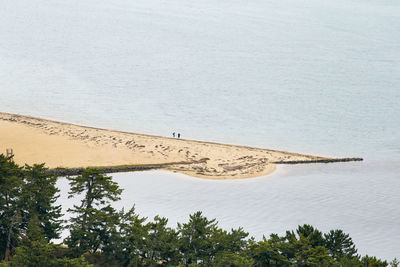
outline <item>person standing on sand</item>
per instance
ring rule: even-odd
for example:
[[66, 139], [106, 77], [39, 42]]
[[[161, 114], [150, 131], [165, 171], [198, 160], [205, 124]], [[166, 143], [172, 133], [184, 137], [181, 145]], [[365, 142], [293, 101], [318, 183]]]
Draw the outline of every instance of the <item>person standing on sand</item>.
[[175, 138], [175, 132], [173, 132], [172, 136], [173, 134], [173, 138]]
[[177, 136], [178, 136], [179, 139], [180, 137], [180, 133], [179, 132]]

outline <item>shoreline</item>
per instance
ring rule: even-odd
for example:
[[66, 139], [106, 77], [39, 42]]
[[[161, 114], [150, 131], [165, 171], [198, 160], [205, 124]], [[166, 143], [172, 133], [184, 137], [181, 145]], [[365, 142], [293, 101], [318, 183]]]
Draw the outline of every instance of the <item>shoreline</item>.
[[5, 153], [7, 148], [12, 148], [14, 152], [14, 160], [20, 165], [46, 162], [46, 167], [55, 170], [71, 170], [89, 167], [97, 166], [107, 172], [137, 171], [147, 165], [146, 169], [162, 169], [174, 172], [178, 172], [195, 177], [210, 179], [234, 179], [255, 177], [270, 174], [275, 170], [277, 164], [310, 163], [346, 161], [343, 159], [339, 159], [244, 146], [158, 136], [111, 130], [73, 124], [21, 115], [0, 112], [0, 153]]

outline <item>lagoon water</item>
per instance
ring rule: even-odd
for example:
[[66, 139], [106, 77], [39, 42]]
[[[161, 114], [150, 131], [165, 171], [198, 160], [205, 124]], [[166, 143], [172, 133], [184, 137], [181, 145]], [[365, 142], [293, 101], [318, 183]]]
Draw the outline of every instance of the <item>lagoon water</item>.
[[[322, 230], [341, 228], [353, 237], [361, 253], [390, 259], [400, 255], [400, 8], [398, 0], [199, 0], [101, 0], [70, 1], [16, 0], [0, 3], [0, 110], [104, 128], [168, 136], [174, 131], [181, 132], [184, 138], [239, 144], [328, 156], [363, 157], [366, 161], [358, 163], [280, 167], [273, 175], [237, 181], [208, 181], [166, 172], [150, 172], [117, 174], [113, 176], [125, 190], [118, 207], [134, 205], [140, 213], [151, 218], [157, 214], [168, 217], [171, 224], [187, 220], [188, 214], [201, 209], [207, 216], [216, 218], [224, 228], [243, 226], [252, 235], [258, 238], [273, 232], [281, 233], [304, 223], [312, 224]], [[66, 182], [61, 180], [63, 188], [62, 204], [71, 204], [65, 200]]]

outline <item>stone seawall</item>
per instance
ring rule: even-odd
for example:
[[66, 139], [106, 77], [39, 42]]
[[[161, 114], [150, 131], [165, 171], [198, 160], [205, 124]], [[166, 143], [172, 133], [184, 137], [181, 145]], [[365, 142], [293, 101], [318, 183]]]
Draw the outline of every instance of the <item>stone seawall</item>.
[[[94, 167], [92, 168], [100, 169], [105, 173], [129, 172], [138, 171], [152, 170], [164, 168], [166, 166], [164, 165], [145, 165], [141, 166], [126, 166], [104, 167]], [[69, 176], [80, 175], [85, 168], [57, 168], [53, 169], [48, 169], [46, 172], [53, 174], [57, 176]]]
[[330, 163], [343, 162], [362, 161], [363, 161], [363, 158], [338, 158], [336, 159], [332, 159], [314, 160], [308, 160], [290, 161], [282, 161], [272, 162], [275, 164], [300, 164], [319, 163]]
[[[131, 172], [137, 171], [141, 171], [161, 169], [165, 168], [172, 165], [181, 165], [194, 164], [204, 162], [204, 160], [200, 161], [166, 163], [162, 164], [136, 165], [111, 166], [105, 167], [92, 167], [95, 168], [100, 169], [105, 173]], [[290, 165], [297, 164], [326, 163], [346, 162], [359, 161], [363, 161], [363, 158], [339, 158], [335, 159], [310, 160], [288, 161], [283, 161], [271, 162], [274, 164], [286, 164]], [[69, 176], [80, 175], [85, 168], [56, 168], [52, 169], [48, 169], [46, 172], [53, 174], [57, 176]]]

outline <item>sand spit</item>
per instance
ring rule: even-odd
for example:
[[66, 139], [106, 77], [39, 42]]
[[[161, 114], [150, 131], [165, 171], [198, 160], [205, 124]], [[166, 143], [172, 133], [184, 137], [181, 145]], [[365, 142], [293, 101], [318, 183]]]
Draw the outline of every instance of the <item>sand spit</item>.
[[153, 167], [183, 173], [196, 177], [212, 179], [230, 179], [254, 177], [269, 174], [275, 170], [275, 162], [282, 164], [286, 162], [308, 162], [336, 160], [330, 158], [257, 148], [171, 138], [123, 132], [82, 126], [19, 115], [4, 113], [0, 113], [0, 153], [5, 153], [6, 148], [12, 148], [14, 153], [14, 160], [20, 164], [46, 163], [48, 168], [81, 168], [91, 166], [106, 167], [121, 166], [129, 171], [136, 168], [144, 170]]

